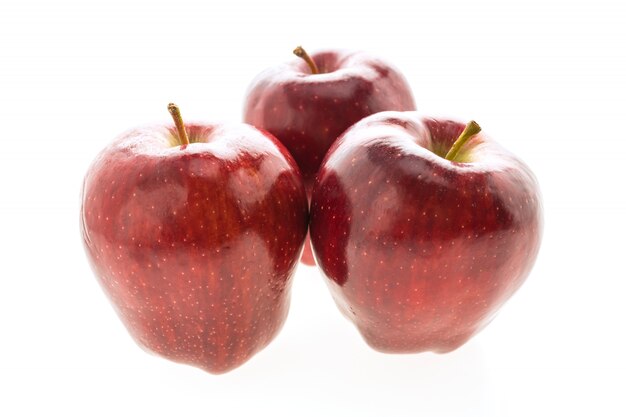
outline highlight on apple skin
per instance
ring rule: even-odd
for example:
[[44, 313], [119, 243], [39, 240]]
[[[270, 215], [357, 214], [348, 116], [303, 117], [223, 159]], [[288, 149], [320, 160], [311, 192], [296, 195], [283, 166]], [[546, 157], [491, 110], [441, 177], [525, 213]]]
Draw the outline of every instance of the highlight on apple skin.
[[151, 126], [127, 131], [100, 153], [85, 175], [80, 221], [85, 250], [95, 275], [130, 334], [144, 349], [173, 361], [189, 364], [213, 373], [223, 373], [238, 367], [273, 340], [283, 325], [289, 309], [291, 283], [302, 249], [308, 222], [308, 202], [299, 169], [283, 145], [270, 135], [248, 125], [183, 124], [177, 106], [169, 105], [176, 126]]
[[415, 112], [383, 112], [364, 119], [349, 129], [333, 144], [321, 166], [312, 194], [310, 233], [314, 255], [339, 310], [354, 323], [370, 347], [385, 352], [448, 352], [461, 346], [491, 321], [498, 310], [523, 283], [531, 271], [539, 250], [542, 232], [541, 197], [536, 179], [526, 164], [481, 132], [478, 124], [425, 116]]

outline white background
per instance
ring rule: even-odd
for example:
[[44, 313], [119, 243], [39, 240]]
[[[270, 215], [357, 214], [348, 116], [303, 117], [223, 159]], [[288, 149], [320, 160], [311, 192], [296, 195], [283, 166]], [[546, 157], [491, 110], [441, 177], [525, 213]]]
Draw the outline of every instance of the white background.
[[[626, 201], [623, 185], [626, 143], [626, 4], [619, 0], [465, 1], [236, 1], [72, 1], [2, 0], [0, 7], [0, 391], [0, 415], [93, 415], [416, 416], [625, 415], [626, 327], [624, 248]], [[82, 178], [94, 155], [119, 133], [136, 125], [169, 120], [166, 103], [176, 101], [187, 119], [238, 122], [247, 85], [261, 69], [289, 59], [297, 43], [311, 50], [328, 47], [360, 48], [385, 57], [405, 72], [422, 112], [477, 119], [487, 133], [520, 156], [535, 170], [543, 190], [546, 224], [541, 254], [529, 279], [489, 327], [464, 346], [451, 354], [385, 355], [369, 350], [352, 325], [338, 313], [316, 268], [300, 267], [296, 274], [290, 317], [275, 341], [241, 368], [220, 377], [145, 354], [129, 337], [94, 278], [84, 256], [78, 229], [79, 191]]]

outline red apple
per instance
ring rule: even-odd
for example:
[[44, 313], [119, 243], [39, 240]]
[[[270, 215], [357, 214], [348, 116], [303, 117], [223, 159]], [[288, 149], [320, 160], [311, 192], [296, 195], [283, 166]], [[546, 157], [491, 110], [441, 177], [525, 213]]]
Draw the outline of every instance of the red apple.
[[[400, 72], [387, 62], [363, 52], [331, 50], [321, 51], [310, 56], [299, 46], [294, 53], [304, 59], [295, 59], [288, 63], [268, 69], [257, 76], [249, 88], [244, 107], [244, 121], [273, 134], [287, 147], [300, 167], [309, 199], [313, 183], [321, 162], [328, 149], [338, 136], [354, 123], [367, 116], [384, 110], [416, 110], [410, 87]], [[314, 264], [309, 250], [305, 249], [303, 260], [308, 264]]]
[[272, 137], [248, 125], [183, 124], [176, 106], [170, 105], [177, 126], [154, 126], [128, 131], [100, 153], [86, 175], [82, 196], [81, 227], [85, 248], [94, 273], [132, 337], [147, 350], [171, 360], [196, 366], [212, 373], [226, 372], [242, 364], [271, 341], [283, 325], [289, 308], [291, 282], [307, 230], [307, 198], [298, 168], [284, 147]]
[[333, 297], [342, 313], [352, 321], [370, 346], [384, 352], [450, 351], [459, 347], [487, 324], [524, 281], [532, 268], [540, 246], [542, 223], [540, 195], [535, 177], [524, 163], [483, 134], [477, 124], [425, 117], [415, 112], [383, 112], [360, 121], [341, 136], [329, 151], [321, 167], [312, 196], [310, 234], [316, 260], [327, 280]]

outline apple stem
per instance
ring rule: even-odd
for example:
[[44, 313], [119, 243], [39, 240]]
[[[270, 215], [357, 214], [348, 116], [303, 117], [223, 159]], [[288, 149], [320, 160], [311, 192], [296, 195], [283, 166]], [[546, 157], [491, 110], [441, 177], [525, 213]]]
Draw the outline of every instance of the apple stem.
[[303, 46], [297, 46], [293, 51], [294, 54], [299, 57], [303, 59], [308, 65], [312, 74], [319, 74], [319, 70], [315, 62], [302, 47]]
[[460, 135], [456, 140], [444, 158], [451, 161], [455, 161], [463, 145], [471, 138], [481, 131], [481, 127], [473, 120], [467, 124], [465, 128]]
[[168, 109], [173, 119], [177, 129], [179, 138], [180, 145], [187, 145], [190, 143], [187, 134], [183, 120], [181, 115], [180, 110], [177, 105], [173, 103], [168, 103]]

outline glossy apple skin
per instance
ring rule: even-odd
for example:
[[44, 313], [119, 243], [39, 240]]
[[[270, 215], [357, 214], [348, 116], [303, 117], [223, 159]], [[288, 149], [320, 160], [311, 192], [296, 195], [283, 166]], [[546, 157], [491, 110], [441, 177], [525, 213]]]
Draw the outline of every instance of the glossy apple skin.
[[147, 350], [174, 361], [189, 364], [213, 373], [223, 373], [241, 365], [270, 342], [282, 327], [288, 312], [291, 282], [307, 231], [308, 213], [307, 200], [299, 170], [290, 155], [278, 141], [249, 125], [187, 125], [191, 143], [186, 146], [170, 146], [175, 135], [173, 127], [148, 127], [125, 133], [98, 156], [87, 173], [82, 194], [81, 229], [85, 248], [95, 275], [133, 338]]
[[[244, 107], [244, 121], [271, 133], [285, 145], [300, 167], [309, 198], [317, 171], [325, 154], [337, 137], [353, 124], [369, 115], [386, 110], [416, 110], [410, 87], [401, 73], [392, 65], [364, 52], [328, 50], [310, 55], [319, 68], [321, 74], [311, 74], [306, 62], [299, 58], [294, 58], [291, 62], [268, 69], [257, 76], [250, 85]], [[307, 264], [314, 264], [310, 251], [305, 248], [303, 259]]]
[[452, 162], [442, 158], [465, 127], [463, 122], [425, 117], [416, 112], [384, 112], [364, 119], [349, 130], [333, 145], [321, 167], [312, 197], [310, 232], [315, 258], [342, 313], [353, 322], [369, 345], [382, 352], [448, 352], [462, 345], [491, 320], [496, 312], [524, 282], [534, 263], [539, 249], [542, 231], [541, 199], [536, 179], [526, 165], [481, 132], [464, 146], [464, 162]]

